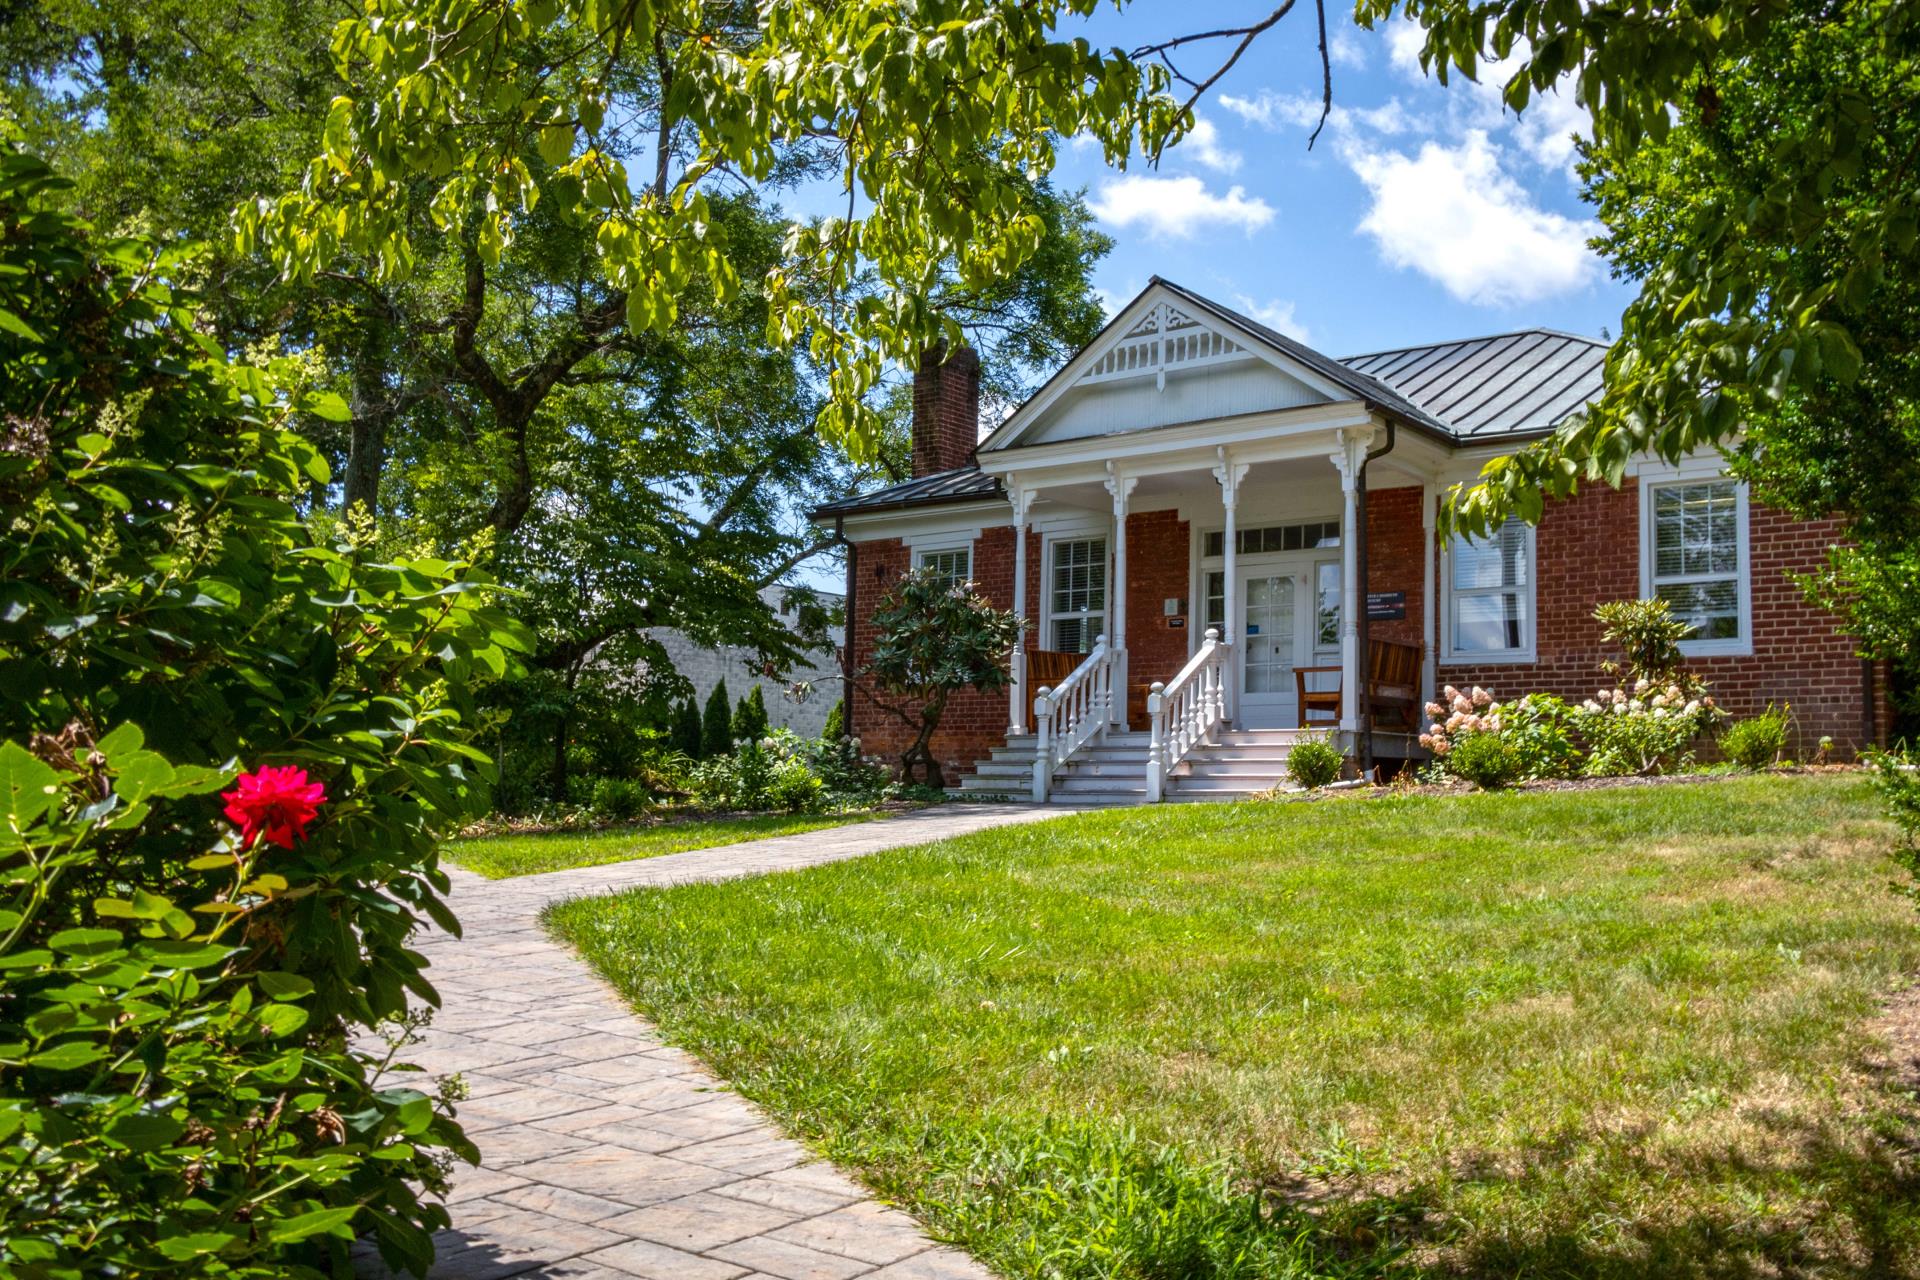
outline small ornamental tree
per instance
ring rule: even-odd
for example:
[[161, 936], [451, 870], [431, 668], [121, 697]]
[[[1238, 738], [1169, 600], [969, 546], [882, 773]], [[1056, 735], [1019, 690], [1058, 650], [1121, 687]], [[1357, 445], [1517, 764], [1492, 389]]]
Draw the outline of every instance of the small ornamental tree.
[[1008, 658], [1021, 622], [1009, 611], [997, 609], [968, 583], [953, 584], [944, 576], [917, 569], [901, 578], [882, 600], [872, 619], [878, 636], [864, 672], [887, 698], [874, 698], [875, 704], [914, 730], [915, 738], [901, 756], [902, 779], [940, 789], [946, 781], [930, 745], [951, 695], [968, 687], [992, 693], [1008, 686]]
[[496, 589], [466, 562], [378, 555], [366, 530], [314, 518], [330, 475], [296, 427], [313, 416], [344, 417], [345, 404], [309, 389], [306, 359], [229, 363], [172, 280], [192, 265], [132, 242], [102, 241], [45, 195], [60, 185], [42, 163], [0, 146], [0, 503], [9, 523], [0, 545], [0, 1210], [0, 1276], [311, 1277], [349, 1275], [351, 1239], [368, 1236], [391, 1265], [425, 1273], [447, 1211], [421, 1193], [443, 1192], [452, 1158], [478, 1159], [451, 1115], [451, 1094], [424, 1091], [354, 1044], [439, 1000], [409, 936], [428, 923], [452, 930], [438, 841], [485, 812], [491, 759], [473, 746], [475, 685], [508, 672], [530, 638], [495, 605]]
[[[1656, 685], [1685, 679], [1684, 658], [1678, 645], [1692, 632], [1692, 624], [1672, 615], [1668, 601], [1659, 598], [1605, 602], [1596, 608], [1593, 617], [1603, 625], [1602, 638], [1624, 650], [1627, 675]], [[1610, 675], [1619, 674], [1619, 665], [1609, 662], [1602, 667]]]
[[690, 759], [697, 759], [701, 756], [702, 736], [702, 721], [699, 709], [691, 696], [675, 707], [671, 725], [669, 742], [671, 749], [684, 755]]
[[761, 688], [757, 683], [739, 701], [732, 716], [731, 731], [734, 739], [758, 741], [768, 735], [770, 723]]
[[701, 757], [708, 758], [730, 755], [732, 750], [732, 704], [724, 678], [712, 690], [706, 702], [702, 720]]

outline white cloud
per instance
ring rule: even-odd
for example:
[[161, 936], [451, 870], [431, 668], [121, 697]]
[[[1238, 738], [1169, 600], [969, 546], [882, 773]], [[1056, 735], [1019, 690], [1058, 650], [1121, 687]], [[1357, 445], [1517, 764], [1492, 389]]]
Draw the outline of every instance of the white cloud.
[[1514, 128], [1515, 141], [1542, 166], [1571, 172], [1575, 153], [1575, 136], [1591, 138], [1591, 122], [1588, 112], [1575, 101], [1571, 74], [1562, 78], [1554, 92], [1533, 95]]
[[1302, 343], [1311, 343], [1309, 329], [1296, 319], [1296, 305], [1293, 301], [1277, 299], [1262, 303], [1244, 294], [1236, 294], [1235, 301], [1240, 310], [1252, 318]]
[[1277, 212], [1261, 198], [1248, 195], [1243, 187], [1235, 185], [1223, 195], [1209, 190], [1203, 180], [1194, 176], [1160, 177], [1131, 174], [1103, 183], [1089, 206], [1102, 221], [1123, 229], [1139, 225], [1151, 236], [1162, 238], [1189, 238], [1201, 231], [1215, 227], [1238, 228], [1249, 235], [1270, 223]]
[[[1311, 131], [1319, 124], [1323, 105], [1321, 99], [1305, 94], [1262, 90], [1251, 98], [1224, 96], [1219, 100], [1222, 106], [1249, 123], [1277, 131], [1289, 127]], [[1328, 126], [1335, 134], [1360, 129], [1382, 134], [1395, 135], [1416, 129], [1416, 124], [1397, 97], [1377, 107], [1355, 108], [1336, 104], [1328, 117]]]
[[1242, 165], [1242, 156], [1237, 152], [1221, 145], [1217, 127], [1209, 120], [1197, 116], [1193, 127], [1170, 154], [1178, 158], [1190, 158], [1209, 169], [1228, 174], [1236, 173]]
[[1364, 69], [1368, 63], [1367, 49], [1364, 37], [1356, 30], [1343, 28], [1335, 31], [1329, 39], [1328, 53], [1330, 61], [1336, 66], [1357, 70]]
[[1597, 232], [1594, 225], [1542, 209], [1501, 166], [1501, 154], [1483, 130], [1473, 129], [1454, 148], [1427, 141], [1416, 156], [1352, 146], [1345, 158], [1372, 195], [1372, 205], [1358, 228], [1372, 237], [1388, 263], [1424, 273], [1465, 303], [1498, 306], [1533, 302], [1583, 287], [1594, 279], [1599, 264], [1584, 242]]

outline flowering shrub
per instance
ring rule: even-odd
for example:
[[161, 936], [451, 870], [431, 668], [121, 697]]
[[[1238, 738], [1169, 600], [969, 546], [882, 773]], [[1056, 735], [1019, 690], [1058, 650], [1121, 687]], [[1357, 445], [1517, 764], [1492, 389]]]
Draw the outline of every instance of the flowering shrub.
[[1497, 753], [1481, 747], [1471, 767], [1477, 772], [1488, 773], [1498, 754], [1503, 774], [1492, 786], [1508, 781], [1567, 777], [1578, 771], [1580, 753], [1572, 732], [1572, 713], [1564, 701], [1551, 695], [1531, 694], [1511, 703], [1498, 703], [1489, 691], [1476, 685], [1465, 692], [1449, 684], [1443, 690], [1443, 701], [1427, 704], [1426, 710], [1432, 721], [1419, 739], [1445, 771], [1456, 777], [1468, 776], [1452, 766], [1456, 750], [1468, 737], [1498, 737], [1502, 750]]
[[1446, 758], [1446, 768], [1453, 776], [1485, 789], [1496, 789], [1516, 780], [1520, 774], [1516, 754], [1500, 732], [1469, 732], [1457, 738]]
[[1901, 833], [1910, 868], [1920, 874], [1920, 859], [1913, 856], [1920, 847], [1920, 757], [1903, 745], [1891, 750], [1868, 750], [1862, 757], [1872, 768], [1872, 780], [1889, 813]]
[[736, 743], [733, 754], [702, 761], [693, 771], [691, 785], [696, 801], [709, 808], [770, 809], [810, 812], [823, 808], [825, 784], [793, 748], [794, 735], [788, 734], [785, 740], [773, 736]]
[[1690, 765], [1694, 758], [1693, 744], [1721, 715], [1711, 697], [1676, 680], [1661, 686], [1642, 677], [1630, 688], [1601, 689], [1577, 709], [1576, 724], [1587, 745], [1586, 773], [1594, 776], [1647, 775], [1663, 773]]
[[420, 1194], [441, 1188], [451, 1160], [476, 1155], [450, 1114], [452, 1097], [388, 1076], [385, 1060], [348, 1047], [356, 1033], [417, 1018], [437, 998], [408, 936], [426, 921], [452, 927], [436, 846], [443, 835], [484, 812], [489, 759], [470, 744], [473, 686], [508, 670], [526, 635], [495, 607], [491, 584], [467, 562], [374, 555], [370, 537], [314, 518], [328, 479], [326, 463], [294, 429], [307, 414], [343, 415], [339, 399], [313, 393], [298, 358], [229, 365], [166, 280], [177, 265], [132, 244], [103, 244], [40, 198], [53, 182], [43, 165], [0, 148], [0, 469], [0, 836], [0, 1274], [42, 1280], [71, 1276], [296, 1277], [349, 1274], [348, 1241], [366, 1233], [392, 1264], [424, 1271], [446, 1211]]

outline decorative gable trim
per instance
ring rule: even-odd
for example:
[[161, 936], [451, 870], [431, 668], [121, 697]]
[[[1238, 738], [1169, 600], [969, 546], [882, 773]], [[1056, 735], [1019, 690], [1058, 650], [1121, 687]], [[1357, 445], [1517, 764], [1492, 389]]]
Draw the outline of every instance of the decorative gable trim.
[[1335, 382], [1227, 318], [1193, 306], [1157, 278], [1118, 314], [1106, 328], [980, 444], [977, 457], [1016, 445], [1053, 404], [1078, 387], [1150, 377], [1164, 390], [1166, 371], [1256, 359], [1268, 363], [1333, 403], [1358, 399], [1353, 390]]
[[1160, 302], [1149, 308], [1144, 316], [1087, 368], [1075, 383], [1080, 386], [1116, 382], [1151, 376], [1164, 391], [1167, 371], [1221, 364], [1254, 358], [1251, 352], [1220, 329], [1200, 321], [1171, 302]]

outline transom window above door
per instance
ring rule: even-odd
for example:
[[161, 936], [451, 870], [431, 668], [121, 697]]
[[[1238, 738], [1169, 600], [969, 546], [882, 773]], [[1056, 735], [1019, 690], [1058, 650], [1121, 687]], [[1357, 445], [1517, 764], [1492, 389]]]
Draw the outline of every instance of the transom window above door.
[[[1268, 552], [1295, 551], [1340, 546], [1340, 530], [1338, 521], [1319, 521], [1238, 529], [1236, 539], [1237, 554], [1246, 555]], [[1205, 536], [1203, 554], [1207, 557], [1221, 557], [1224, 553], [1224, 531], [1210, 531]]]
[[938, 581], [942, 587], [949, 590], [970, 580], [970, 550], [965, 548], [921, 552], [918, 558], [918, 568]]
[[1107, 555], [1105, 538], [1060, 540], [1052, 543], [1049, 611], [1051, 649], [1064, 652], [1085, 653], [1092, 649], [1095, 639], [1104, 632], [1107, 594]]

